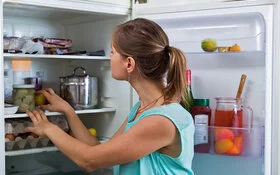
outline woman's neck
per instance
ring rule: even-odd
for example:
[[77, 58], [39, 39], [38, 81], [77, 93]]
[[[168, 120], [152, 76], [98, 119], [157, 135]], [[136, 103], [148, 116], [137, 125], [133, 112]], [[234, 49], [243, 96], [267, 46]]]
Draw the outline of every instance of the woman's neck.
[[[152, 82], [154, 81], [138, 78], [140, 79], [135, 80], [130, 82], [132, 86], [135, 90], [137, 93], [140, 99], [141, 103], [141, 107], [142, 107], [149, 105], [150, 103], [153, 107], [163, 103], [164, 102], [163, 93], [163, 87], [160, 83]], [[156, 103], [152, 104], [151, 103], [155, 102]]]

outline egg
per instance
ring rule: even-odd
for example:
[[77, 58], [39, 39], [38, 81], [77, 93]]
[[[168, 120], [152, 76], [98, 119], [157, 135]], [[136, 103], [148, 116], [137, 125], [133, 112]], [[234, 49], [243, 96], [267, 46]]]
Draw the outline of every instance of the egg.
[[18, 136], [15, 138], [15, 141], [18, 141], [23, 140], [22, 137]]
[[36, 138], [40, 137], [38, 135], [34, 133], [31, 133], [29, 134], [35, 138]]
[[10, 141], [14, 141], [15, 140], [15, 136], [12, 134], [6, 134], [5, 137], [6, 138], [10, 140]]

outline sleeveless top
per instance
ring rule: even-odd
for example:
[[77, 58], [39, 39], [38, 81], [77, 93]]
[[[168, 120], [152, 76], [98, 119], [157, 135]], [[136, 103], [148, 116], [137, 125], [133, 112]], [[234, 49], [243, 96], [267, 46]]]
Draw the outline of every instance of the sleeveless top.
[[138, 118], [133, 121], [135, 117], [136, 112], [140, 105], [140, 101], [133, 106], [128, 116], [128, 121], [125, 128], [124, 133], [128, 130], [140, 120], [146, 117], [153, 115], [160, 115], [166, 117], [171, 120], [176, 127], [180, 135], [182, 149], [180, 155], [176, 158], [167, 155], [156, 151], [138, 160], [124, 164], [114, 166], [114, 175], [192, 175], [194, 174], [191, 167], [194, 153], [194, 127], [193, 120], [189, 112], [184, 109], [181, 105], [177, 103], [173, 103], [165, 105], [152, 108], [143, 112]]

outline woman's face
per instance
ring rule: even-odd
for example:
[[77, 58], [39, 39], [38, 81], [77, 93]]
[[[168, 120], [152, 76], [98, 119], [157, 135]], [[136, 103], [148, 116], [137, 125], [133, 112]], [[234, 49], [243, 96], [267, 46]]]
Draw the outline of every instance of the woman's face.
[[117, 52], [113, 46], [112, 45], [112, 50], [110, 54], [111, 62], [110, 60], [112, 76], [114, 79], [121, 80], [127, 80], [128, 75], [126, 67], [126, 60], [121, 54]]

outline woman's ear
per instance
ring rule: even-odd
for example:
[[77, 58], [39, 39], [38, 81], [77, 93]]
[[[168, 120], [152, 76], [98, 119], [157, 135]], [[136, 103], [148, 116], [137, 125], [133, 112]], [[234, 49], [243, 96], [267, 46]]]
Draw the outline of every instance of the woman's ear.
[[132, 57], [128, 57], [126, 58], [127, 62], [126, 64], [127, 70], [128, 73], [132, 73], [134, 71], [136, 64], [135, 66], [135, 61]]

